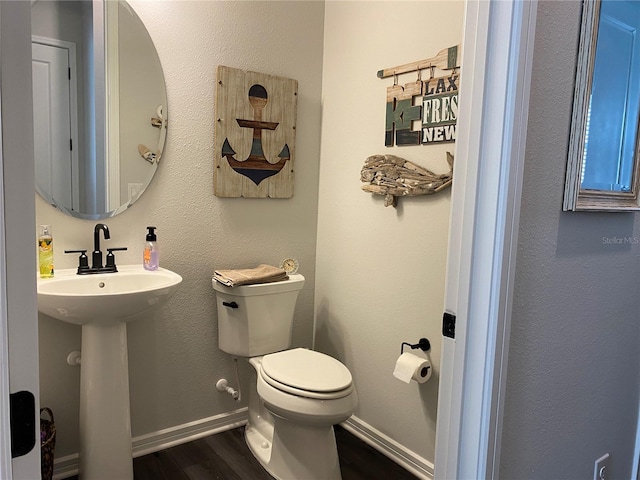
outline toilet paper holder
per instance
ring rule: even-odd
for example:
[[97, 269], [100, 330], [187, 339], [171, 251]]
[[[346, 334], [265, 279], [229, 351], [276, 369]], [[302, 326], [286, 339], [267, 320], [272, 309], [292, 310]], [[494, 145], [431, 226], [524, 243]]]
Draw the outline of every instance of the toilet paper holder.
[[403, 352], [404, 354], [404, 347], [407, 346], [411, 348], [412, 349], [416, 349], [420, 348], [421, 350], [426, 351], [430, 350], [430, 343], [428, 339], [426, 338], [421, 338], [418, 343], [414, 344], [411, 344], [407, 342], [402, 342], [401, 347], [401, 356]]

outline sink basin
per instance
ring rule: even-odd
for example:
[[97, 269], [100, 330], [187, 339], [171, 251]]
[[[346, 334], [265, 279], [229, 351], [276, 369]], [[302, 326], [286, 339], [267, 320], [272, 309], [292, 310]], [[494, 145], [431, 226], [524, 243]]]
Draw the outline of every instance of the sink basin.
[[57, 270], [54, 278], [37, 280], [37, 302], [39, 311], [57, 319], [82, 326], [82, 344], [80, 382], [80, 406], [79, 427], [80, 439], [79, 480], [133, 480], [133, 472], [130, 415], [128, 366], [127, 323], [160, 306], [175, 292], [182, 280], [180, 275], [165, 269], [147, 271], [141, 266], [120, 266], [117, 273], [78, 275], [76, 269]]
[[56, 270], [54, 278], [39, 278], [37, 285], [37, 302], [39, 311], [54, 318], [67, 322], [80, 325], [91, 324], [107, 324], [117, 322], [129, 322], [146, 312], [161, 305], [175, 292], [182, 280], [181, 276], [169, 270], [163, 269], [148, 271], [141, 266], [134, 265], [118, 266], [118, 273], [77, 275], [76, 269]]

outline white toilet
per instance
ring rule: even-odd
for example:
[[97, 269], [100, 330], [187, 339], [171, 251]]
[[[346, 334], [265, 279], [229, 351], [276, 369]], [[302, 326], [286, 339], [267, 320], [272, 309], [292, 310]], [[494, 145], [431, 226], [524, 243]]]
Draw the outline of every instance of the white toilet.
[[341, 478], [333, 425], [348, 419], [357, 403], [357, 396], [350, 372], [341, 362], [325, 354], [301, 348], [287, 350], [291, 345], [291, 336], [295, 306], [298, 294], [304, 284], [304, 276], [297, 274], [285, 281], [263, 284], [228, 287], [213, 281], [213, 287], [217, 293], [219, 349], [234, 356], [247, 358], [256, 377], [251, 379], [249, 395], [249, 420], [245, 430], [245, 437], [250, 450], [272, 476], [280, 480], [337, 480]]

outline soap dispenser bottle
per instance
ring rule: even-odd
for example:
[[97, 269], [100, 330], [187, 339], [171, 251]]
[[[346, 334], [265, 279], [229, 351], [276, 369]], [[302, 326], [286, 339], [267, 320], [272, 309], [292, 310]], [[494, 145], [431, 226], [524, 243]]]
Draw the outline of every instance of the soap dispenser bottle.
[[53, 240], [50, 225], [42, 225], [39, 227], [38, 242], [38, 259], [40, 278], [50, 278], [54, 276], [54, 267], [53, 262], [54, 258], [53, 253]]
[[147, 270], [157, 270], [159, 266], [159, 251], [157, 243], [157, 237], [155, 233], [156, 227], [148, 226], [148, 232], [146, 236], [146, 241], [144, 246], [143, 255], [143, 267]]

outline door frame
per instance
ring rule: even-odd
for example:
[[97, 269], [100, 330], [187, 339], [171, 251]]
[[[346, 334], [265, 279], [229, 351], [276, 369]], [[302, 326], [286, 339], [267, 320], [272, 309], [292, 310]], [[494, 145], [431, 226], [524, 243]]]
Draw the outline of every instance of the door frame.
[[[8, 329], [7, 309], [6, 272], [5, 230], [3, 173], [4, 169], [4, 162], [2, 136], [0, 134], [0, 479], [13, 479], [12, 472], [10, 430], [10, 388], [9, 384]], [[0, 89], [0, 113], [2, 106], [2, 93]], [[2, 130], [2, 118], [0, 114], [0, 133]], [[0, 73], [2, 69], [0, 65]]]
[[[0, 365], [0, 473], [0, 478], [20, 480], [40, 478], [38, 342], [38, 326], [35, 285], [36, 281], [35, 243], [35, 177], [31, 72], [30, 2], [0, 2], [0, 138], [2, 162], [0, 172], [1, 197], [0, 214], [0, 243], [3, 249], [0, 253], [0, 330], [2, 350]], [[36, 441], [33, 449], [25, 455], [12, 459], [10, 449], [10, 419], [10, 392], [29, 391], [35, 396], [34, 428]]]
[[443, 336], [436, 436], [435, 479], [471, 478], [498, 479], [502, 420], [509, 340], [510, 321], [527, 124], [537, 0], [488, 2], [471, 0], [466, 2], [456, 160], [454, 172], [444, 309], [456, 316], [455, 339]]

